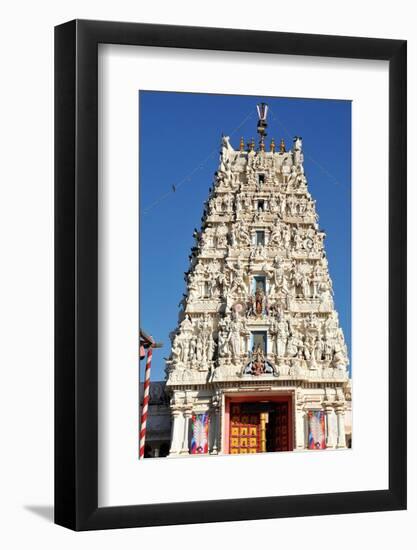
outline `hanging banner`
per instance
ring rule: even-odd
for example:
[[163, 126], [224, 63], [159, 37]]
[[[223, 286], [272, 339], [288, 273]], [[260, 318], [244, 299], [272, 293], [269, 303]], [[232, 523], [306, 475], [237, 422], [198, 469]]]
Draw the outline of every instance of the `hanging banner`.
[[317, 450], [326, 448], [325, 431], [325, 415], [324, 411], [308, 411], [308, 448]]
[[191, 454], [208, 454], [209, 421], [209, 416], [207, 412], [203, 414], [194, 414], [192, 417], [192, 431], [191, 450]]

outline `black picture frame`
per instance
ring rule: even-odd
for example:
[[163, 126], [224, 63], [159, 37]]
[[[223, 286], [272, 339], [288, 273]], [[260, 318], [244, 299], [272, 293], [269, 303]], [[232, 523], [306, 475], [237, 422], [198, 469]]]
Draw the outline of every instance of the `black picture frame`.
[[[55, 27], [55, 523], [76, 530], [86, 530], [256, 519], [379, 511], [406, 509], [406, 111], [406, 40], [394, 40], [210, 28], [205, 28], [97, 21], [75, 20]], [[98, 44], [118, 44], [345, 58], [384, 60], [389, 61], [389, 403], [389, 488], [385, 490], [269, 497], [111, 507], [98, 507], [98, 352], [97, 348], [98, 313]]]

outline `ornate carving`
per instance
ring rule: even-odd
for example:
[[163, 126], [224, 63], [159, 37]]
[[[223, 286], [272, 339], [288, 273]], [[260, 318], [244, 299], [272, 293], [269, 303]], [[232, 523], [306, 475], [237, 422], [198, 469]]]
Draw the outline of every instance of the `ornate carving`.
[[[334, 307], [332, 286], [324, 250], [325, 233], [319, 230], [315, 202], [308, 191], [303, 164], [302, 139], [295, 137], [292, 151], [256, 150], [253, 143], [248, 150], [234, 150], [227, 136], [222, 140], [219, 167], [205, 209], [202, 228], [194, 231], [195, 243], [190, 256], [190, 269], [185, 275], [187, 290], [181, 301], [180, 324], [172, 336], [171, 354], [167, 361], [168, 384], [198, 383], [236, 379], [243, 374], [311, 380], [346, 380], [348, 360], [347, 349]], [[255, 334], [263, 334], [263, 344], [254, 344]]]

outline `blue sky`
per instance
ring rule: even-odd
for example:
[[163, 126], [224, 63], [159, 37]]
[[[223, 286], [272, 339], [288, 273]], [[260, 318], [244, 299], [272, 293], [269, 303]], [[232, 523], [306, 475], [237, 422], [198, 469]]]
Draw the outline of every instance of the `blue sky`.
[[256, 104], [263, 101], [269, 104], [267, 145], [273, 136], [277, 145], [283, 137], [289, 149], [294, 135], [303, 137], [304, 164], [309, 190], [316, 201], [320, 227], [327, 232], [325, 244], [335, 296], [335, 303], [351, 356], [351, 101], [346, 101], [238, 96], [143, 91], [139, 92], [140, 128], [140, 325], [165, 347], [153, 353], [152, 380], [164, 379], [164, 357], [168, 357], [170, 347], [169, 332], [176, 328], [180, 301], [185, 288], [183, 274], [188, 269], [193, 229], [200, 228], [204, 202], [207, 198], [218, 163], [221, 134], [230, 135], [233, 148], [238, 148], [240, 137], [244, 137], [246, 143], [256, 135]]

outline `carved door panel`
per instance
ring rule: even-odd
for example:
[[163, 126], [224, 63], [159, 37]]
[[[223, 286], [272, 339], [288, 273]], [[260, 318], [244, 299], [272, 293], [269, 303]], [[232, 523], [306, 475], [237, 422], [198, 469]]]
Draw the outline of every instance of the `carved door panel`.
[[289, 409], [287, 401], [282, 403], [277, 403], [275, 417], [275, 451], [286, 451], [290, 450], [289, 446], [290, 442], [290, 428]]
[[252, 413], [242, 412], [240, 404], [231, 404], [230, 419], [230, 427], [229, 450], [230, 454], [243, 454], [256, 453], [260, 451], [260, 414], [256, 412]]

